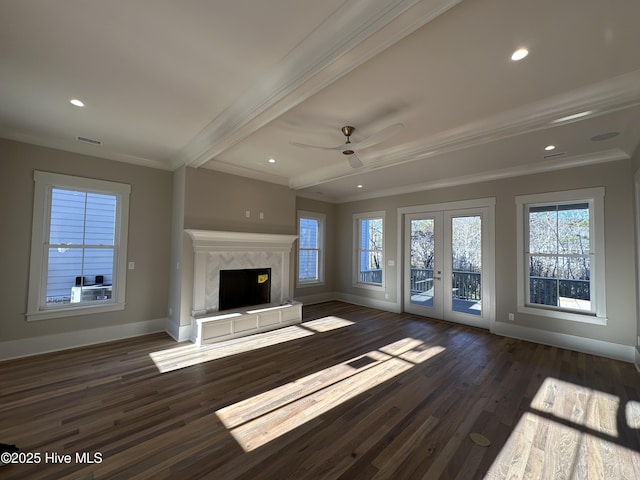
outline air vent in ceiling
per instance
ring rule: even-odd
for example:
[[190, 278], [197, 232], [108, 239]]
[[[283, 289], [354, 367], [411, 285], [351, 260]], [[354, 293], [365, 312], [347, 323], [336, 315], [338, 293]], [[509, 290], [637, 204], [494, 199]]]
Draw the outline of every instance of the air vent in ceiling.
[[89, 138], [81, 136], [77, 136], [76, 139], [77, 141], [94, 145], [102, 145], [102, 141]]
[[547, 159], [563, 156], [567, 154], [567, 152], [556, 152], [558, 153], [554, 153], [546, 155], [542, 158]]

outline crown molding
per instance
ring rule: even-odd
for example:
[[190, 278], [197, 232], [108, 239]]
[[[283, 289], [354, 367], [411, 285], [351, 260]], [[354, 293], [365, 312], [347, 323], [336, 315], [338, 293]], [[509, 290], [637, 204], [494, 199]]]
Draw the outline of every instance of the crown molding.
[[620, 160], [626, 160], [630, 158], [629, 154], [619, 149], [612, 149], [591, 154], [579, 155], [565, 158], [561, 161], [555, 159], [543, 161], [538, 163], [489, 171], [427, 182], [380, 190], [370, 193], [366, 193], [330, 200], [324, 199], [333, 203], [341, 203], [385, 197], [430, 190], [478, 183], [547, 172], [579, 167]]
[[458, 0], [397, 0], [393, 2], [386, 0], [357, 0], [346, 3], [323, 21], [321, 25], [299, 44], [272, 70], [262, 78], [244, 95], [236, 100], [197, 135], [171, 161], [171, 167], [175, 169], [183, 165], [199, 167], [355, 68], [462, 1]]
[[[632, 72], [540, 101], [429, 136], [419, 142], [400, 145], [377, 152], [373, 155], [361, 155], [365, 167], [355, 171], [346, 165], [333, 165], [317, 170], [299, 175], [290, 179], [290, 187], [294, 189], [306, 188], [346, 177], [360, 174], [364, 171], [372, 171], [428, 158], [458, 150], [489, 143], [495, 141], [591, 118], [640, 105], [640, 69]], [[585, 111], [593, 112], [577, 120], [558, 122], [562, 117]]]
[[0, 130], [0, 137], [6, 139], [43, 147], [69, 152], [102, 159], [111, 160], [152, 168], [164, 170], [172, 170], [170, 163], [165, 161], [122, 153], [105, 148], [104, 145], [89, 145], [72, 140], [49, 137], [43, 137], [36, 135], [8, 132]]

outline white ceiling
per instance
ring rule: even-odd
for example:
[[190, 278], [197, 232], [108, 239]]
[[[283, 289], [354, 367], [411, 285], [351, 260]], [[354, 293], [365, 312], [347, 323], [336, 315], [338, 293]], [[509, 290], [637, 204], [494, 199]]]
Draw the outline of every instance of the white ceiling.
[[[0, 0], [0, 137], [169, 170], [185, 165], [218, 170], [288, 185], [300, 195], [336, 202], [629, 158], [640, 144], [640, 2], [621, 0], [398, 0], [322, 0], [190, 0], [174, 1]], [[355, 125], [354, 143], [397, 122], [405, 126], [398, 134], [377, 145], [357, 152], [364, 165], [353, 170], [340, 151], [302, 149], [289, 142], [334, 146], [343, 144], [342, 125]], [[510, 59], [512, 51], [525, 46], [531, 54], [517, 63]], [[592, 142], [591, 136], [618, 131], [615, 138]], [[77, 135], [102, 141], [100, 146], [77, 142]], [[591, 112], [576, 120], [557, 121], [580, 112]], [[86, 102], [82, 109], [69, 104], [72, 97]], [[558, 147], [550, 153], [543, 149], [549, 143]]]

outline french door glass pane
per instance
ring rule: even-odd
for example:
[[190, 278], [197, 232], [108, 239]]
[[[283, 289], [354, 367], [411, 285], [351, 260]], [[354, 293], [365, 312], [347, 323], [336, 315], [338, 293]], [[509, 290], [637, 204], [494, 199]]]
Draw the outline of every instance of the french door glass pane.
[[434, 307], [434, 270], [435, 243], [434, 240], [434, 219], [416, 219], [411, 221], [411, 303], [418, 305], [430, 307]]
[[476, 315], [480, 315], [482, 295], [481, 289], [482, 255], [482, 233], [481, 216], [468, 216], [452, 217], [451, 233], [452, 269], [452, 311]]

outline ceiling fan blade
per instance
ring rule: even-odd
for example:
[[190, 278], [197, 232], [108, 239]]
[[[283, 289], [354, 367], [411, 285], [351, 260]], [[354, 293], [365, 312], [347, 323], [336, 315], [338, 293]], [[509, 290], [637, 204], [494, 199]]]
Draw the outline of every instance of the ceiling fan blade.
[[357, 150], [367, 148], [375, 145], [382, 142], [388, 138], [392, 136], [397, 134], [402, 129], [404, 125], [402, 123], [398, 123], [385, 128], [362, 140], [358, 142], [352, 144], [352, 149]]
[[320, 146], [305, 144], [294, 142], [290, 142], [290, 144], [296, 147], [310, 149], [332, 150], [340, 150], [343, 148], [343, 144], [336, 147], [330, 147]]
[[354, 153], [348, 157], [348, 161], [351, 168], [357, 168], [362, 167], [363, 163], [358, 156]]

